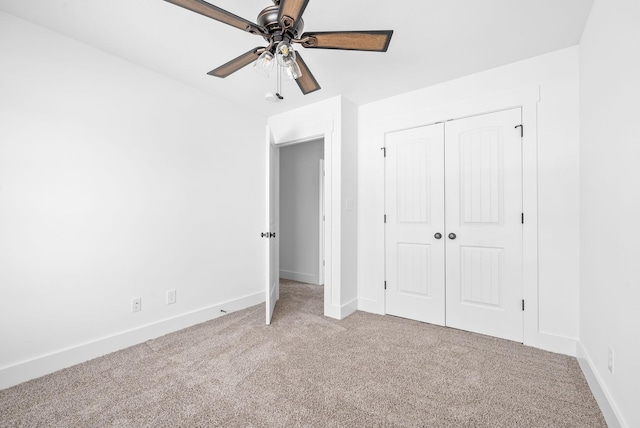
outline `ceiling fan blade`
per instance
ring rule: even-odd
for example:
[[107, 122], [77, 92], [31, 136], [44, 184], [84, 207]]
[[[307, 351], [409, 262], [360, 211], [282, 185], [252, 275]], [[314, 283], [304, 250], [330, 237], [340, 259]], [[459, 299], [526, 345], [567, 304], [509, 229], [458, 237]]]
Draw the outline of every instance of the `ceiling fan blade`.
[[263, 28], [243, 18], [237, 16], [225, 10], [210, 4], [202, 0], [164, 0], [168, 2], [213, 19], [254, 34], [265, 35], [269, 33]]
[[296, 61], [303, 75], [295, 81], [304, 95], [305, 95], [318, 90], [322, 88], [320, 86], [302, 58], [299, 52], [296, 52]]
[[309, 1], [310, 0], [280, 0], [280, 6], [279, 10], [278, 21], [286, 28], [295, 28], [297, 25]]
[[301, 44], [307, 48], [337, 49], [344, 50], [354, 50], [367, 51], [386, 52], [393, 34], [393, 30], [387, 30], [383, 31], [354, 31], [332, 32], [309, 32], [302, 35], [301, 39], [304, 40]]
[[232, 60], [206, 74], [217, 77], [224, 78], [246, 66], [258, 59], [260, 55], [265, 49], [261, 47], [257, 47]]

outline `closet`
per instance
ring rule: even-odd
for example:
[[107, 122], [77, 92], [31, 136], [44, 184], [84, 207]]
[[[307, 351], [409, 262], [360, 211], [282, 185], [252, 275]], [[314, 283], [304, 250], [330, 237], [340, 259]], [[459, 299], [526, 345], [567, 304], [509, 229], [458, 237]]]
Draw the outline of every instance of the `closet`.
[[385, 136], [385, 301], [387, 314], [523, 342], [523, 287], [522, 268], [523, 260], [522, 159], [521, 108], [516, 108], [390, 133]]

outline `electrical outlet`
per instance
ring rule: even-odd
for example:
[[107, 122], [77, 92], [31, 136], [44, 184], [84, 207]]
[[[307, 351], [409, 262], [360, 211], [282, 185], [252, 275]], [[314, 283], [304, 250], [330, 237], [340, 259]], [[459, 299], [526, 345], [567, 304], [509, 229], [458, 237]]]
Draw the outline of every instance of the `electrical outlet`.
[[167, 305], [174, 304], [176, 303], [176, 291], [175, 289], [171, 289], [166, 292], [166, 301]]
[[141, 311], [141, 298], [136, 298], [132, 299], [132, 312], [137, 312]]
[[609, 346], [608, 349], [608, 369], [612, 375], [613, 373], [614, 375], [614, 352], [611, 346]]

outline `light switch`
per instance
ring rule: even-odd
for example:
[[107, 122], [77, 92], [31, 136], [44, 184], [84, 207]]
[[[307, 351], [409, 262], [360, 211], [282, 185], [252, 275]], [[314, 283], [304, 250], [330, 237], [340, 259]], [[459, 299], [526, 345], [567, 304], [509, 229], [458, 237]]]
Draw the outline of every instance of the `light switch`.
[[345, 207], [346, 211], [353, 211], [353, 199], [347, 198], [345, 201]]

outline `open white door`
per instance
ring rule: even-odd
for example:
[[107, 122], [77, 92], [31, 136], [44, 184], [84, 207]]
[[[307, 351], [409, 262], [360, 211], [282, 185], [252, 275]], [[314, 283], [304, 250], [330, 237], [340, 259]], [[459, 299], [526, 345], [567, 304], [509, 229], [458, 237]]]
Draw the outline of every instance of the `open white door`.
[[266, 324], [270, 325], [276, 302], [279, 298], [279, 148], [275, 146], [273, 138], [269, 126], [267, 126], [267, 172], [266, 177], [267, 211], [267, 231], [262, 233], [266, 238], [267, 243], [268, 263], [266, 287]]

